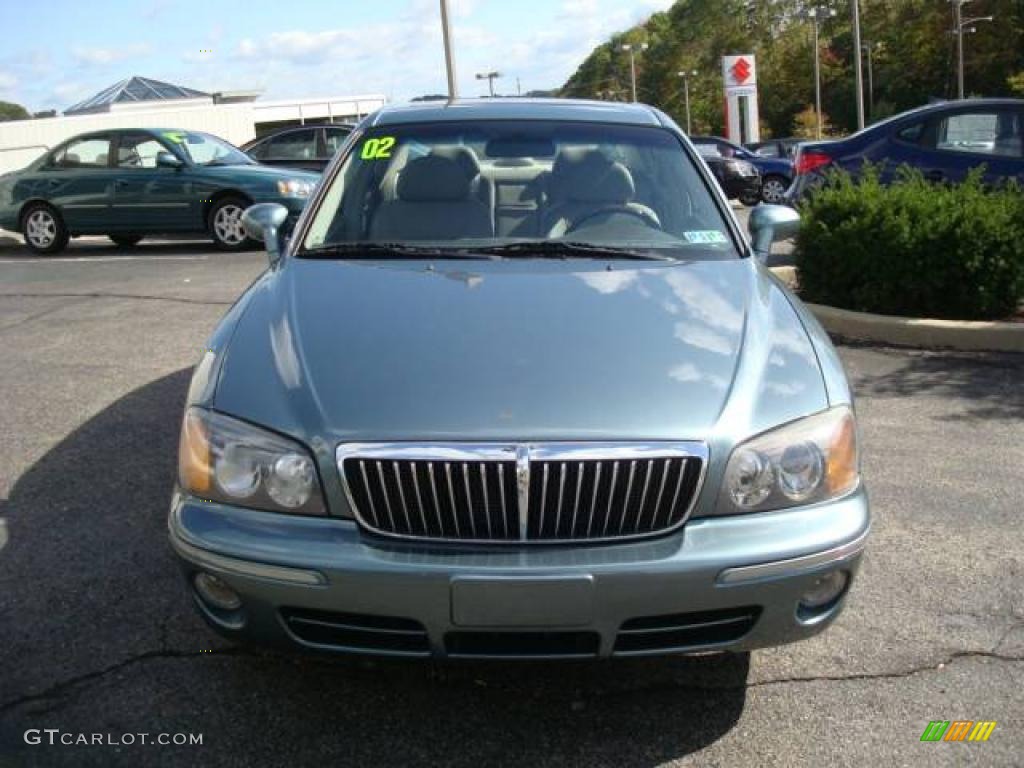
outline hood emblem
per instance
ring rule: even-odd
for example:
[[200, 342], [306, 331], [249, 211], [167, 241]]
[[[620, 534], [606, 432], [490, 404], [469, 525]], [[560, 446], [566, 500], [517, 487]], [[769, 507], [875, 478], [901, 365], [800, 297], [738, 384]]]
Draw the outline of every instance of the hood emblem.
[[516, 446], [516, 478], [518, 498], [520, 539], [525, 540], [527, 536], [529, 514], [528, 510], [530, 479], [530, 445], [520, 444]]

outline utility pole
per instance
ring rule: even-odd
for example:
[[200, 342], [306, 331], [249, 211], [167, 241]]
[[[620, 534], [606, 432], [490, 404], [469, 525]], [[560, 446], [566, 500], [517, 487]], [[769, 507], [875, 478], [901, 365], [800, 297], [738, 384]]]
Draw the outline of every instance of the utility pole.
[[[621, 44], [621, 50], [629, 52], [630, 57], [631, 79], [632, 101], [637, 103], [637, 85], [636, 78], [635, 55], [635, 47], [631, 44]], [[649, 48], [648, 43], [641, 43], [638, 50], [645, 51]]]
[[698, 76], [697, 70], [690, 70], [688, 71], [681, 71], [677, 72], [677, 76], [683, 79], [684, 89], [685, 110], [686, 120], [686, 132], [688, 135], [692, 133], [691, 122], [691, 115], [689, 91], [689, 78]]
[[983, 21], [990, 22], [994, 20], [993, 15], [963, 19], [963, 7], [972, 0], [952, 0], [954, 11], [954, 28], [953, 32], [957, 40], [957, 56], [958, 64], [957, 87], [958, 99], [963, 100], [965, 96], [964, 77], [964, 42], [963, 37], [965, 32], [975, 33], [977, 29], [971, 25]]
[[448, 0], [440, 0], [440, 5], [443, 39], [446, 65], [449, 99], [454, 100], [458, 98], [456, 74], [449, 19]]
[[859, 0], [851, 0], [855, 58], [856, 101], [858, 129], [863, 129], [865, 125], [865, 116], [863, 90], [864, 88], [861, 55], [861, 35], [859, 5]]
[[816, 135], [817, 139], [822, 139], [822, 117], [821, 94], [820, 61], [819, 28], [819, 20], [824, 17], [831, 18], [836, 17], [836, 10], [829, 8], [810, 8], [805, 14], [807, 18], [811, 20], [813, 27], [814, 63], [816, 118]]
[[501, 77], [501, 73], [494, 71], [483, 73], [477, 73], [475, 76], [477, 80], [488, 80], [490, 97], [494, 98], [494, 80]]

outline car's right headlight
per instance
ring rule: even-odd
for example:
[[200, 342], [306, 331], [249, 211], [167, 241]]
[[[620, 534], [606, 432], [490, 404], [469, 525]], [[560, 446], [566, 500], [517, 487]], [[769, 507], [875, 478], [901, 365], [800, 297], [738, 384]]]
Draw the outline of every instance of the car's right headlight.
[[859, 461], [855, 419], [849, 406], [840, 406], [790, 423], [757, 436], [737, 446], [729, 458], [717, 507], [719, 513], [764, 511], [820, 502], [844, 495], [854, 489], [859, 481]]
[[184, 491], [199, 498], [262, 510], [310, 515], [325, 515], [326, 511], [314, 460], [304, 447], [291, 440], [236, 419], [192, 406], [186, 411], [182, 427], [179, 450], [179, 484]]

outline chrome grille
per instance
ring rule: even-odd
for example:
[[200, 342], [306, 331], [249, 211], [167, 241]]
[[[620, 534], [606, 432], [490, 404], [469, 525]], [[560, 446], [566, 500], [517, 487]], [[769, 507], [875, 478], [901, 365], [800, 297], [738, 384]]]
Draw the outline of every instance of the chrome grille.
[[569, 443], [524, 445], [506, 444], [438, 444], [347, 444], [339, 447], [337, 457], [346, 493], [356, 517], [364, 527], [381, 534], [418, 539], [489, 543], [595, 541], [647, 536], [671, 530], [684, 523], [696, 499], [707, 460], [706, 446], [699, 443], [605, 444]]

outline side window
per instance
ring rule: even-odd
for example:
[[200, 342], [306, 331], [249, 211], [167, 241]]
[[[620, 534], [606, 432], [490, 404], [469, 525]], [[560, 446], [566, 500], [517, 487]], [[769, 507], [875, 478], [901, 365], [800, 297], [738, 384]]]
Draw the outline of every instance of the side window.
[[350, 133], [349, 129], [330, 127], [326, 127], [325, 132], [326, 147], [328, 155], [333, 156], [342, 145]]
[[71, 143], [56, 155], [54, 164], [60, 167], [73, 168], [103, 168], [107, 167], [110, 148], [110, 140], [105, 138], [89, 138]]
[[916, 145], [920, 144], [924, 135], [926, 122], [921, 121], [905, 127], [899, 130], [896, 135], [898, 140], [907, 143]]
[[771, 158], [779, 157], [779, 147], [775, 144], [768, 144], [756, 150], [755, 154], [762, 157], [773, 157]]
[[257, 160], [261, 160], [266, 159], [269, 143], [268, 141], [264, 141], [246, 151], [248, 155]]
[[937, 124], [936, 135], [936, 150], [1002, 156], [1022, 157], [1022, 129], [1020, 116], [1016, 112], [991, 110], [989, 111], [954, 114], [940, 119]]
[[117, 168], [157, 168], [156, 158], [158, 153], [168, 151], [161, 143], [148, 134], [123, 134], [118, 141], [117, 162]]
[[262, 159], [273, 160], [312, 160], [316, 158], [316, 129], [311, 129], [304, 130], [290, 131], [267, 141]]

